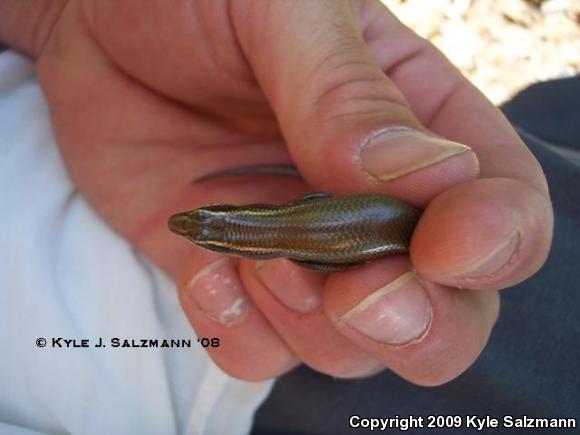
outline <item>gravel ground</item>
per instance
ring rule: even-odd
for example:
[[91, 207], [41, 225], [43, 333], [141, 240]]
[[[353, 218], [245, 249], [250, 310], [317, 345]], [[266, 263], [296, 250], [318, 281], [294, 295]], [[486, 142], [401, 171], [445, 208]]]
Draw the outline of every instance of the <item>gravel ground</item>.
[[444, 52], [456, 66], [496, 104], [500, 104], [529, 84], [553, 78], [577, 75], [580, 71], [580, 0], [382, 0], [403, 22], [422, 36], [430, 40]]

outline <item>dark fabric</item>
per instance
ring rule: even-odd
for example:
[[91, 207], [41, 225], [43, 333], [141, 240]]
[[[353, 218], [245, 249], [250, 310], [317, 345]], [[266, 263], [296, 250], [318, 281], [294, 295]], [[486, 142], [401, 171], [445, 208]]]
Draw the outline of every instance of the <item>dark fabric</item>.
[[524, 90], [515, 98], [505, 104], [502, 108], [512, 123], [524, 127], [527, 132], [560, 146], [580, 149], [580, 95], [580, 75], [569, 78], [538, 83]]
[[[575, 418], [580, 426], [580, 190], [580, 167], [552, 148], [549, 142], [572, 148], [580, 148], [580, 77], [538, 84], [526, 90], [504, 106], [506, 113], [543, 166], [547, 176], [556, 213], [554, 243], [547, 263], [534, 277], [502, 294], [502, 312], [487, 347], [474, 366], [454, 381], [436, 388], [424, 388], [411, 385], [389, 372], [365, 380], [351, 381], [336, 380], [303, 367], [281, 378], [255, 417], [253, 434], [322, 434], [365, 433], [365, 429], [348, 429], [349, 416], [357, 414], [366, 417], [388, 417], [418, 415], [488, 415], [500, 419], [506, 415], [546, 418], [559, 417]], [[448, 433], [452, 434], [475, 433], [474, 429], [409, 429], [407, 434]], [[531, 434], [566, 433], [580, 433], [578, 428], [574, 430], [540, 429], [519, 429]], [[513, 433], [516, 429], [490, 429], [479, 433]], [[386, 433], [400, 432], [394, 428]]]

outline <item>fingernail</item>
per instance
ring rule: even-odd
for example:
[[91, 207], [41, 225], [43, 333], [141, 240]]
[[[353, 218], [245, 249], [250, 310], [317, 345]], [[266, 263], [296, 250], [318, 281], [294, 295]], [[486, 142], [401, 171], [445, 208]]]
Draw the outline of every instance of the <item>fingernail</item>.
[[488, 253], [468, 267], [460, 274], [465, 279], [477, 279], [494, 275], [508, 265], [513, 263], [516, 257], [517, 249], [519, 245], [520, 235], [519, 231], [515, 230], [506, 238]]
[[437, 137], [428, 135], [420, 131], [405, 127], [392, 127], [373, 133], [363, 146], [360, 156], [360, 165], [373, 177], [383, 181], [388, 181], [437, 163], [453, 156], [471, 150], [468, 146], [450, 141]]
[[185, 291], [186, 296], [201, 310], [209, 317], [220, 324], [228, 326], [238, 323], [244, 318], [248, 311], [249, 305], [248, 301], [237, 275], [237, 272], [230, 259], [224, 258], [210, 264], [197, 273], [187, 285]]
[[408, 272], [371, 294], [339, 319], [361, 333], [376, 341], [392, 345], [404, 345], [423, 338], [426, 334], [431, 323], [432, 315], [432, 308], [424, 288], [413, 272]]
[[283, 305], [289, 309], [298, 313], [305, 314], [318, 308], [321, 304], [321, 289], [325, 280], [325, 275], [320, 273], [301, 269], [287, 260], [271, 260], [269, 261], [260, 261], [256, 263], [256, 272], [260, 280], [269, 290], [274, 297]]

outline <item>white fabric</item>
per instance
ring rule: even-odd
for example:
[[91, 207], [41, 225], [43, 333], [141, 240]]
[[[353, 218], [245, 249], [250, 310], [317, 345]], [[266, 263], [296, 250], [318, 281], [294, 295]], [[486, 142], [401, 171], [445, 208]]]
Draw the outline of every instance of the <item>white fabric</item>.
[[[51, 132], [46, 105], [29, 61], [9, 50], [0, 55], [0, 434], [20, 435], [46, 433], [99, 434], [207, 434], [214, 435], [243, 434], [249, 431], [253, 413], [269, 392], [272, 383], [245, 383], [227, 376], [216, 367], [196, 343], [190, 348], [175, 349], [129, 348], [52, 348], [49, 342], [54, 337], [96, 340], [100, 337], [196, 339], [178, 304], [174, 284], [105, 225], [93, 212], [68, 179]], [[38, 337], [50, 340], [45, 348], [36, 347]]]

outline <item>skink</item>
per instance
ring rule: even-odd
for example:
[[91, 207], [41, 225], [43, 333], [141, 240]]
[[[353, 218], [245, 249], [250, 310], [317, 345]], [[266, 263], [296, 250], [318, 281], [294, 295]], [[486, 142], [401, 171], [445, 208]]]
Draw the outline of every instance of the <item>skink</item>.
[[[318, 192], [305, 195], [285, 205], [254, 204], [239, 206], [221, 204], [208, 206], [172, 215], [168, 222], [170, 230], [209, 250], [256, 259], [287, 258], [304, 267], [321, 271], [339, 271], [359, 266], [375, 258], [387, 255], [408, 253], [410, 239], [421, 213], [418, 209], [399, 200], [378, 194], [365, 193], [345, 196], [334, 196], [327, 193]], [[274, 165], [237, 168], [207, 175], [195, 181], [204, 182], [223, 176], [256, 174], [295, 175], [288, 166]]]

